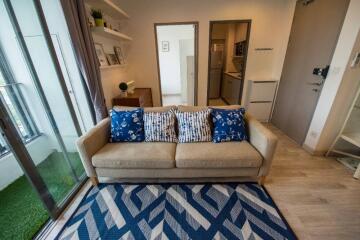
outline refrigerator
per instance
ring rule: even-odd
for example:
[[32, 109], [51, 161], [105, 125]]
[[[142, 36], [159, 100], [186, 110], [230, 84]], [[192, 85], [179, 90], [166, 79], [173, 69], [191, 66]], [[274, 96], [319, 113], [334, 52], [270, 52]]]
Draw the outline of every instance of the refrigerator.
[[224, 51], [224, 44], [220, 44], [216, 43], [217, 44], [212, 44], [211, 48], [210, 61], [210, 70], [209, 75], [210, 73], [209, 94], [209, 98], [212, 99], [220, 98], [220, 90], [222, 74], [223, 69]]

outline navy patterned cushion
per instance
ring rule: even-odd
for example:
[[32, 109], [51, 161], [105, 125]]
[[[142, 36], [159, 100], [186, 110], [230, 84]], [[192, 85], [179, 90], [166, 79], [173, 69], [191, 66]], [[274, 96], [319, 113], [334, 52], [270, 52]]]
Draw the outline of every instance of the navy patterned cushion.
[[193, 112], [184, 112], [176, 111], [176, 116], [178, 120], [179, 132], [179, 143], [194, 142], [207, 142], [212, 140], [210, 124], [209, 123], [210, 109], [206, 109], [208, 110]]
[[175, 130], [175, 114], [172, 110], [165, 112], [145, 112], [144, 114], [145, 142], [177, 142], [177, 138]]
[[144, 112], [142, 108], [140, 108], [130, 111], [117, 111], [113, 108], [110, 112], [111, 122], [111, 142], [140, 142], [144, 141], [144, 125], [143, 116]]
[[248, 139], [246, 131], [244, 117], [245, 111], [244, 107], [236, 110], [216, 109], [214, 107], [211, 111], [211, 115], [214, 126], [213, 142], [216, 142], [241, 141]]

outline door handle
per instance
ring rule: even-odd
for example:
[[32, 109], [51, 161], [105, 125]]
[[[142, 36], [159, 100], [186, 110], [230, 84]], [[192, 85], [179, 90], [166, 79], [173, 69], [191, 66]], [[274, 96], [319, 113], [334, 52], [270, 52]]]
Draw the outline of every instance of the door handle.
[[317, 92], [319, 91], [319, 89], [313, 88], [312, 91]]
[[314, 68], [313, 71], [313, 75], [321, 76], [324, 79], [326, 79], [327, 76], [329, 71], [330, 66], [328, 65], [324, 68]]

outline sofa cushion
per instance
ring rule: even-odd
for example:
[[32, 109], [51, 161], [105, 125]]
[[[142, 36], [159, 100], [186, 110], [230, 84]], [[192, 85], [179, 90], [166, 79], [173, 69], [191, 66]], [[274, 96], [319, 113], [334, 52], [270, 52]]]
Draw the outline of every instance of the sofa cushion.
[[175, 160], [177, 168], [228, 168], [251, 167], [260, 167], [262, 163], [262, 157], [258, 151], [247, 141], [240, 142], [233, 142], [215, 143], [211, 142], [193, 143], [186, 143], [177, 145]]
[[240, 105], [225, 105], [223, 106], [209, 106], [210, 108], [217, 109], [221, 109], [236, 110], [242, 108], [244, 108]]
[[211, 114], [214, 127], [213, 142], [219, 143], [220, 142], [239, 141], [248, 140], [247, 136], [244, 119], [245, 109], [243, 108], [238, 109], [234, 110], [230, 109], [222, 109], [212, 108]]
[[101, 149], [92, 157], [92, 163], [94, 167], [107, 168], [171, 168], [175, 167], [175, 157], [176, 143], [148, 142], [142, 142], [140, 143], [108, 143]]
[[208, 110], [193, 112], [184, 112], [176, 111], [175, 113], [178, 121], [179, 137], [179, 142], [183, 143], [188, 142], [200, 142], [211, 141], [212, 139], [210, 124], [209, 123], [210, 109], [206, 109]]
[[[166, 106], [162, 107], [147, 107], [143, 108], [144, 110], [144, 112], [167, 112], [171, 110], [175, 110], [178, 108], [175, 106]], [[118, 111], [131, 110], [137, 109], [139, 107], [135, 107], [119, 106], [115, 106], [112, 108]]]
[[183, 112], [192, 112], [205, 111], [209, 109], [207, 106], [193, 106], [179, 105], [177, 108], [178, 111]]
[[175, 119], [176, 119], [174, 111], [169, 111], [165, 112], [145, 112], [144, 115], [145, 142], [177, 142], [177, 136], [175, 130]]
[[137, 109], [129, 111], [130, 110], [118, 111], [114, 109], [110, 110], [111, 126], [111, 139], [110, 137], [111, 142], [141, 142], [145, 140], [143, 116], [144, 112], [142, 108], [137, 108]]

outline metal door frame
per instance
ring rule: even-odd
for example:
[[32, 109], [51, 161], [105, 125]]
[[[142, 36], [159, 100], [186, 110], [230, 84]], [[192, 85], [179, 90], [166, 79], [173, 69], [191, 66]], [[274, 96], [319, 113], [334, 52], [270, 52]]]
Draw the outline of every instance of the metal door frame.
[[[11, 118], [5, 109], [4, 103], [0, 102], [0, 130], [17, 160], [29, 181], [37, 193], [40, 199], [53, 219], [58, 217], [86, 181], [85, 174], [78, 179], [74, 169], [71, 164], [67, 154], [66, 148], [49, 105], [46, 98], [25, 41], [10, 0], [3, 0], [4, 4], [11, 23], [14, 29], [17, 39], [35, 86], [54, 132], [65, 158], [72, 172], [72, 176], [76, 183], [73, 188], [58, 206], [54, 199], [51, 195], [45, 183], [42, 179], [37, 170], [35, 165], [14, 125], [11, 120]], [[82, 134], [81, 128], [79, 123], [68, 91], [67, 91], [65, 79], [62, 73], [60, 66], [46, 21], [41, 5], [40, 0], [33, 0], [34, 5], [46, 42], [61, 88], [63, 94], [78, 136]]]

